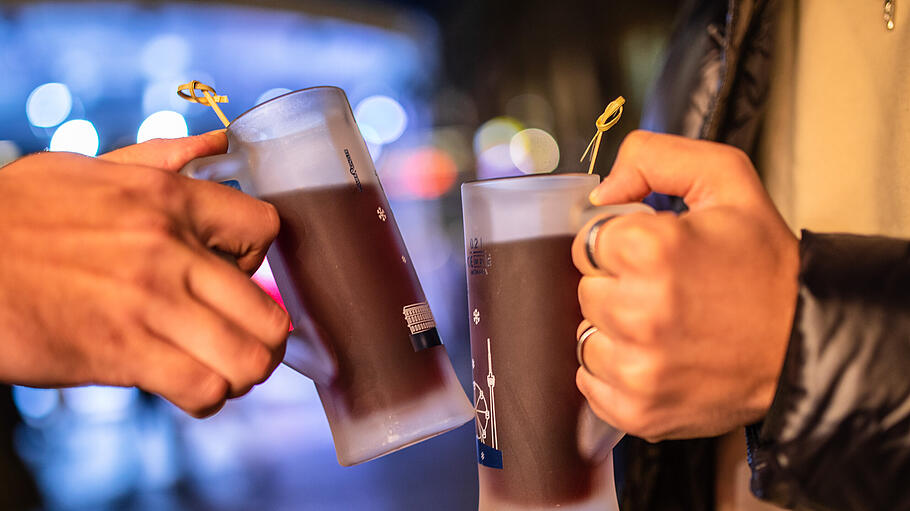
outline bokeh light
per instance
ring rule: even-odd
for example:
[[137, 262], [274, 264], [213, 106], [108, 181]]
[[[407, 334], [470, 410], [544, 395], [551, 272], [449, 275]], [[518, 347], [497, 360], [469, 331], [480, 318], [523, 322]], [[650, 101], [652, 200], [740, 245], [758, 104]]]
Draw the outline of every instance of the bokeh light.
[[372, 159], [375, 163], [379, 158], [383, 151], [383, 144], [375, 142], [375, 140], [379, 140], [379, 135], [372, 126], [365, 124], [360, 124], [358, 125]]
[[174, 77], [186, 69], [191, 60], [191, 47], [183, 37], [175, 34], [163, 34], [154, 38], [143, 47], [141, 57], [142, 70], [147, 77], [155, 79], [165, 79]]
[[64, 121], [71, 111], [73, 102], [72, 96], [68, 87], [61, 83], [46, 83], [35, 88], [29, 95], [26, 102], [26, 112], [30, 123], [37, 127], [49, 128], [57, 125]]
[[188, 128], [185, 118], [179, 113], [172, 111], [166, 110], [153, 113], [142, 122], [138, 130], [137, 139], [138, 143], [157, 138], [175, 138], [186, 137], [188, 134]]
[[402, 185], [409, 191], [411, 196], [422, 199], [433, 199], [441, 196], [450, 190], [455, 183], [457, 172], [456, 164], [449, 154], [437, 148], [431, 147], [424, 147], [413, 150], [404, 160], [401, 172]]
[[433, 130], [431, 136], [431, 145], [447, 153], [455, 163], [459, 174], [469, 170], [473, 171], [475, 161], [471, 146], [471, 133], [461, 127], [441, 127]]
[[1, 167], [15, 160], [21, 156], [21, 151], [15, 142], [8, 140], [0, 140], [0, 167]]
[[42, 389], [27, 387], [13, 386], [12, 391], [12, 395], [15, 405], [19, 412], [25, 419], [34, 420], [39, 420], [44, 418], [51, 414], [58, 407], [59, 401], [59, 392], [54, 389]]
[[365, 98], [357, 105], [354, 111], [355, 118], [360, 126], [365, 139], [369, 142], [375, 144], [389, 144], [399, 139], [405, 131], [408, 121], [407, 113], [400, 103], [391, 97], [380, 95], [376, 95]]
[[177, 78], [172, 78], [153, 81], [145, 86], [142, 97], [142, 113], [146, 116], [158, 111], [165, 110], [169, 110], [177, 112], [185, 115], [192, 104], [177, 95], [177, 88], [181, 83], [181, 79]]
[[97, 418], [115, 418], [123, 415], [138, 396], [138, 390], [134, 388], [106, 387], [101, 386], [89, 386], [63, 389], [64, 400], [68, 408], [78, 413], [93, 416]]
[[49, 147], [50, 151], [58, 151], [73, 152], [89, 156], [95, 156], [99, 148], [99, 136], [93, 124], [89, 121], [81, 119], [67, 121], [58, 127], [51, 139]]
[[285, 94], [286, 94], [292, 91], [286, 88], [273, 88], [266, 91], [259, 96], [256, 100], [255, 105], [258, 105], [265, 102]]
[[514, 118], [506, 117], [496, 117], [486, 122], [479, 127], [474, 136], [474, 149], [475, 153], [478, 157], [495, 146], [502, 145], [508, 146], [513, 136], [523, 129], [523, 125]]
[[514, 164], [511, 157], [510, 143], [506, 143], [493, 146], [479, 155], [477, 161], [477, 175], [479, 179], [487, 179], [520, 175], [521, 172]]
[[557, 142], [552, 135], [541, 129], [532, 128], [521, 131], [513, 136], [510, 142], [510, 156], [513, 164], [524, 173], [547, 173], [553, 171], [559, 163], [559, 150]]

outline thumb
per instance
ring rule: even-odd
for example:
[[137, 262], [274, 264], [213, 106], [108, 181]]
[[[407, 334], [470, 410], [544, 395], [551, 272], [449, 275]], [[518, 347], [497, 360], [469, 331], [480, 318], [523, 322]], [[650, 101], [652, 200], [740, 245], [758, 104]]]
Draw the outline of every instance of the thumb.
[[595, 205], [614, 204], [639, 201], [652, 192], [682, 197], [690, 209], [697, 209], [719, 204], [736, 204], [751, 197], [761, 196], [764, 192], [748, 157], [740, 150], [732, 146], [671, 135], [642, 131], [634, 131], [628, 135], [622, 144], [609, 176], [590, 194], [590, 201]]
[[100, 159], [116, 163], [154, 167], [172, 171], [178, 171], [191, 160], [201, 157], [224, 153], [227, 149], [227, 138], [223, 129], [195, 136], [172, 139], [155, 139], [122, 148], [99, 156]]

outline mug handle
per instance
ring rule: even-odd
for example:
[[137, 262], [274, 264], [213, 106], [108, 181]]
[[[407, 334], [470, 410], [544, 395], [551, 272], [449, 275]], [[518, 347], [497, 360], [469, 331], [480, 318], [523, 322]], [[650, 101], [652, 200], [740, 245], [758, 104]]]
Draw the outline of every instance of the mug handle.
[[[290, 333], [283, 363], [311, 379], [318, 384], [328, 384], [336, 377], [338, 368], [334, 351], [329, 345], [311, 318], [304, 318], [300, 325], [296, 320], [294, 330]], [[242, 190], [250, 190], [248, 159], [242, 151], [194, 159], [186, 164], [178, 173], [192, 178], [218, 182]], [[235, 262], [233, 256], [214, 249], [216, 254], [230, 262]]]
[[589, 404], [585, 401], [579, 413], [577, 440], [579, 452], [584, 459], [596, 464], [602, 463], [608, 459], [613, 449], [626, 434], [615, 428], [595, 415]]
[[[583, 457], [595, 463], [602, 463], [608, 459], [613, 449], [625, 434], [596, 416], [586, 401], [580, 412], [578, 426], [578, 448]], [[604, 216], [617, 216], [636, 213], [656, 214], [655, 210], [646, 204], [642, 203], [631, 203], [601, 206], [594, 206], [586, 199], [575, 208], [573, 221], [576, 229], [580, 230], [592, 220], [597, 217]]]
[[644, 203], [627, 203], [614, 205], [596, 206], [591, 205], [586, 198], [583, 203], [577, 206], [573, 214], [573, 221], [577, 230], [581, 229], [589, 222], [596, 217], [604, 215], [617, 216], [635, 213], [641, 213], [656, 214], [655, 209]]
[[194, 159], [187, 163], [178, 173], [192, 178], [210, 181], [225, 182], [233, 180], [244, 181], [249, 173], [248, 161], [245, 155], [239, 152], [227, 153]]

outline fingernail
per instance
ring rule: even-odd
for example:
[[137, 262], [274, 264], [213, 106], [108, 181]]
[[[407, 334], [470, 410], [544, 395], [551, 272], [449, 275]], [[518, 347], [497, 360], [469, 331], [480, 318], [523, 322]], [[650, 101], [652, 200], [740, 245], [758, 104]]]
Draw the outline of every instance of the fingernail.
[[594, 205], [598, 205], [597, 201], [600, 194], [599, 192], [600, 188], [600, 186], [598, 186], [598, 187], [591, 191], [588, 198], [590, 203]]

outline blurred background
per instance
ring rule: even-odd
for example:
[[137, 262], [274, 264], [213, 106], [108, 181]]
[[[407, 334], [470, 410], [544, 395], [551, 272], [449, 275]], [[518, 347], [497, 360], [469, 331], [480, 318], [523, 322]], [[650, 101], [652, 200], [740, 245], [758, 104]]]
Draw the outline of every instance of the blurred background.
[[[0, 166], [24, 154], [50, 149], [94, 155], [150, 138], [185, 136], [222, 127], [211, 110], [176, 98], [176, 85], [196, 79], [231, 98], [222, 108], [231, 119], [257, 104], [288, 91], [322, 84], [346, 89], [464, 389], [471, 389], [459, 186], [465, 181], [525, 173], [586, 171], [578, 160], [595, 131], [594, 122], [608, 102], [621, 94], [628, 99], [621, 123], [604, 138], [597, 168], [602, 175], [609, 168], [623, 135], [636, 127], [649, 82], [661, 62], [661, 51], [677, 4], [671, 0], [603, 1], [394, 0], [166, 2], [40, 2], [3, 0], [0, 11]], [[283, 366], [271, 378], [209, 420], [191, 420], [168, 403], [136, 390], [94, 387], [59, 390], [0, 387], [0, 508], [68, 510], [166, 510], [404, 509], [467, 510], [476, 508], [476, 461], [473, 425], [358, 467], [342, 468], [337, 463], [328, 426], [311, 381]], [[267, 266], [255, 278], [274, 293]]]

